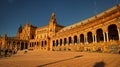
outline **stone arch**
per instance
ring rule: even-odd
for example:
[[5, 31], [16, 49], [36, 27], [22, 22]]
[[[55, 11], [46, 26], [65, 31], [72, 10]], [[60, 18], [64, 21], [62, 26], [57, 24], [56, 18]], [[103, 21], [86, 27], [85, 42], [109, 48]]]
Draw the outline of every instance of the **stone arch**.
[[96, 34], [97, 42], [104, 41], [103, 31], [100, 27], [98, 30], [97, 28]]
[[119, 40], [117, 28], [118, 27], [114, 24], [112, 24], [108, 26], [108, 34], [109, 40]]
[[39, 46], [39, 42], [37, 40], [37, 46]]
[[42, 40], [41, 44], [42, 42], [41, 47], [45, 46], [44, 45], [44, 42]]
[[75, 34], [74, 39], [74, 43], [77, 43], [77, 36]]
[[66, 37], [65, 39], [64, 37], [64, 45], [66, 45], [67, 41]]
[[67, 39], [70, 41], [68, 41], [70, 45], [72, 42], [72, 38], [70, 37]]
[[88, 43], [92, 43], [93, 41], [92, 32], [88, 32], [87, 35], [87, 37]]
[[80, 43], [84, 43], [84, 34], [80, 34]]
[[22, 42], [21, 45], [21, 50], [25, 49], [24, 48], [24, 42]]
[[60, 47], [62, 44], [62, 39], [60, 39]]
[[47, 41], [45, 39], [45, 45], [47, 45]]
[[32, 47], [32, 43], [30, 41], [30, 47]]

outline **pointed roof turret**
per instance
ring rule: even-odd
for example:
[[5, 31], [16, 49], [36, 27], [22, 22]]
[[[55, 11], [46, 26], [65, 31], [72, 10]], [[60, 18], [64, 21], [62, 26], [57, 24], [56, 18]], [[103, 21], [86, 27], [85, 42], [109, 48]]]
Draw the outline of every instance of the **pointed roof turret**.
[[57, 23], [56, 20], [55, 13], [53, 11], [50, 19], [50, 23]]
[[29, 26], [27, 27], [31, 26], [28, 21], [26, 21], [25, 26]]
[[52, 16], [55, 16], [55, 14], [56, 13], [52, 12]]

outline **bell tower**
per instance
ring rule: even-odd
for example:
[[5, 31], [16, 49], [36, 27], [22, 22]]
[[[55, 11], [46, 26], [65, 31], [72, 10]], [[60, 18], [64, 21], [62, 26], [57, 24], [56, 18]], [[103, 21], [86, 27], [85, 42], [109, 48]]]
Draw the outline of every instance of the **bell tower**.
[[50, 19], [49, 26], [49, 36], [51, 37], [55, 35], [55, 30], [57, 23], [56, 18], [54, 12], [53, 12]]

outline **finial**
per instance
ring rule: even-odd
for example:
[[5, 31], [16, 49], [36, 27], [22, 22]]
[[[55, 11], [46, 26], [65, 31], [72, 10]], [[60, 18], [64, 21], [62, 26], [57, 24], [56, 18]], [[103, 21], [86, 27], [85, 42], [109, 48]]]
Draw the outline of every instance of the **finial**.
[[55, 16], [55, 14], [56, 13], [52, 12], [52, 16]]

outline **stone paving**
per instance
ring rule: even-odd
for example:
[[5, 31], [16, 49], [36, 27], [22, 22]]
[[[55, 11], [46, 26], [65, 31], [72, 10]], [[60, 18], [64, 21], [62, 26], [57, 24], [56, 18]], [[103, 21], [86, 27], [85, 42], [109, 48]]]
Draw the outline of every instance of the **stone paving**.
[[97, 53], [81, 52], [61, 52], [63, 51], [59, 52], [60, 51], [56, 52], [58, 51], [51, 52], [53, 51], [29, 51], [26, 53], [22, 52], [24, 51], [19, 51], [18, 54], [14, 55], [10, 57], [6, 57], [0, 58], [0, 67], [120, 67], [120, 56], [119, 54], [115, 54], [101, 53]]

